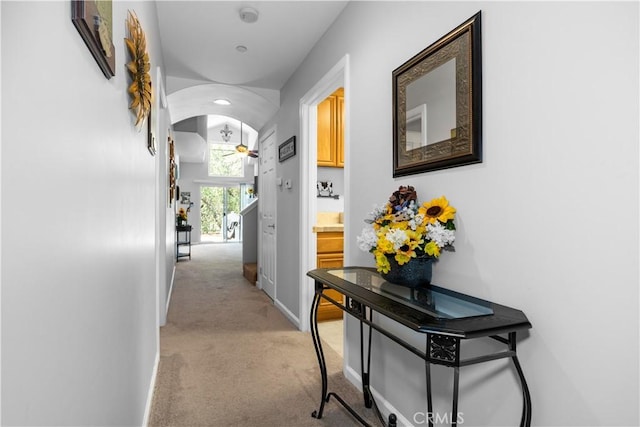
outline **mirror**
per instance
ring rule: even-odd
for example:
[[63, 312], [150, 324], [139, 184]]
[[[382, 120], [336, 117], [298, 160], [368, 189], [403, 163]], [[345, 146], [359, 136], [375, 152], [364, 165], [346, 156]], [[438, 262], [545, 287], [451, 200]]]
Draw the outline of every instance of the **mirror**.
[[480, 11], [474, 16], [393, 71], [393, 145], [394, 177], [482, 162], [481, 128], [481, 34]]

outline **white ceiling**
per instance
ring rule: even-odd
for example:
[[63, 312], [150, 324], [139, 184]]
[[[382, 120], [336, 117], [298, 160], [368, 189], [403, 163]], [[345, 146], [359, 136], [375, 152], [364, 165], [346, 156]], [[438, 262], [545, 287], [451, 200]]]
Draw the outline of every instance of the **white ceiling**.
[[[347, 4], [347, 1], [157, 1], [157, 8], [163, 53], [167, 75], [209, 82], [280, 90], [284, 84]], [[257, 23], [242, 23], [239, 12], [242, 7], [251, 7], [259, 13]], [[247, 46], [247, 52], [241, 53], [235, 49], [239, 45]]]
[[[349, 1], [189, 1], [162, 1], [156, 3], [167, 85], [169, 109], [173, 123], [197, 116], [218, 115], [231, 117], [230, 125], [242, 121], [258, 131], [279, 109], [279, 91], [345, 7]], [[245, 6], [258, 11], [258, 20], [253, 23], [242, 22], [239, 11]], [[232, 102], [232, 106], [224, 107], [213, 104], [215, 98], [226, 98]], [[191, 146], [189, 157], [201, 158], [199, 153], [194, 153]], [[245, 46], [247, 52], [241, 53], [235, 48], [240, 45]], [[176, 138], [177, 150], [181, 152], [180, 141]]]

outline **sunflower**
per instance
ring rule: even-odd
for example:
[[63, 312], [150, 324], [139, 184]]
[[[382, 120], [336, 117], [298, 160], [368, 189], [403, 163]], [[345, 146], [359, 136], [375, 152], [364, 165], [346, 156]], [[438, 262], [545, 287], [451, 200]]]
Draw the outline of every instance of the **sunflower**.
[[127, 91], [133, 96], [129, 108], [136, 112], [136, 126], [142, 124], [149, 114], [153, 97], [152, 93], [150, 72], [150, 62], [146, 47], [146, 39], [145, 34], [137, 17], [133, 12], [129, 11], [127, 22], [130, 38], [124, 38], [132, 59], [126, 66], [131, 74], [133, 80]]
[[419, 209], [420, 214], [424, 215], [425, 223], [430, 223], [432, 224], [438, 221], [445, 223], [455, 218], [456, 209], [449, 205], [448, 201], [443, 195], [439, 198], [434, 199], [429, 202], [425, 202]]

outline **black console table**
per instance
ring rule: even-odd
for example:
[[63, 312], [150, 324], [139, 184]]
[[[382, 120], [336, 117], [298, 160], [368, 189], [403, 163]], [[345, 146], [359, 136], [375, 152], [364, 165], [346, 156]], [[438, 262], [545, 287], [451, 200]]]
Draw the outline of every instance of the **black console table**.
[[[374, 269], [363, 267], [346, 267], [342, 268], [326, 268], [309, 271], [307, 275], [315, 280], [315, 292], [311, 309], [311, 331], [322, 378], [322, 394], [319, 409], [312, 413], [312, 417], [321, 419], [325, 404], [333, 397], [341, 404], [364, 426], [370, 425], [338, 395], [328, 391], [327, 371], [318, 328], [317, 315], [320, 299], [324, 299], [337, 306], [360, 321], [360, 342], [362, 386], [365, 406], [374, 410], [380, 422], [384, 425], [395, 426], [397, 417], [391, 413], [387, 423], [380, 413], [370, 390], [371, 332], [374, 329], [423, 359], [425, 363], [428, 413], [433, 414], [430, 364], [437, 364], [454, 368], [452, 426], [457, 426], [459, 382], [460, 367], [503, 358], [510, 358], [519, 376], [523, 398], [523, 407], [520, 426], [530, 427], [531, 423], [531, 398], [525, 378], [516, 353], [516, 332], [533, 327], [522, 311], [432, 285], [427, 289], [411, 289], [386, 282]], [[378, 313], [396, 321], [414, 331], [426, 334], [426, 343], [424, 352], [373, 321], [373, 313]], [[462, 340], [473, 339], [487, 337], [506, 345], [506, 350], [467, 359], [460, 358]], [[346, 296], [344, 302], [335, 300], [323, 293], [327, 289], [334, 289]], [[367, 362], [365, 366], [364, 324], [368, 325]], [[427, 417], [429, 427], [434, 426], [431, 417]]]
[[[183, 257], [187, 257], [191, 260], [191, 237], [192, 225], [176, 225], [176, 260], [179, 261]], [[187, 248], [186, 252], [180, 250], [181, 246]], [[181, 241], [181, 233], [183, 233], [183, 237]]]

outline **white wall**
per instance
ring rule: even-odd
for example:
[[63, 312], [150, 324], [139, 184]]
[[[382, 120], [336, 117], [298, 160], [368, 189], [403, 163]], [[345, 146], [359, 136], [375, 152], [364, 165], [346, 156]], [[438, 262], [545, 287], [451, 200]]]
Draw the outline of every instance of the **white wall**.
[[[155, 237], [157, 220], [161, 223], [166, 217], [163, 213], [156, 218], [156, 169], [159, 158], [148, 154], [146, 129], [140, 132], [134, 129], [134, 116], [129, 110], [128, 78], [125, 66], [128, 56], [124, 42], [127, 9], [135, 10], [146, 33], [153, 71], [162, 63], [154, 2], [113, 2], [113, 35], [116, 58], [116, 77], [106, 80], [71, 21], [69, 1], [48, 2], [2, 2], [2, 295], [2, 425], [142, 425], [158, 353]], [[168, 118], [163, 115], [158, 126], [167, 129]]]
[[[637, 2], [477, 2], [351, 2], [282, 90], [282, 108], [273, 121], [285, 138], [299, 131], [299, 100], [344, 54], [350, 54], [350, 145], [346, 154], [351, 178], [345, 240], [354, 242], [372, 205], [383, 203], [399, 185], [415, 185], [422, 201], [444, 194], [458, 210], [456, 253], [446, 253], [435, 268], [434, 281], [443, 286], [524, 310], [534, 327], [518, 344], [519, 355], [532, 392], [534, 426], [638, 425], [638, 181], [639, 11]], [[396, 179], [392, 179], [392, 70], [477, 12], [482, 9], [484, 163]], [[461, 407], [466, 425], [513, 425], [519, 422], [521, 402], [513, 370], [502, 360], [461, 370]], [[373, 387], [410, 421], [418, 411], [425, 411], [422, 361], [378, 337], [373, 363]], [[299, 272], [290, 270], [299, 257], [296, 213], [300, 210], [296, 185], [292, 192], [278, 194], [278, 223], [288, 224], [278, 231], [278, 293], [286, 307], [298, 316]], [[434, 369], [439, 390], [434, 400], [440, 413], [450, 412], [451, 371]], [[373, 258], [353, 245], [346, 245], [346, 264], [373, 266]], [[359, 370], [356, 332], [349, 324], [349, 369]], [[279, 165], [278, 176], [297, 176], [300, 158]]]
[[171, 120], [168, 108], [162, 104], [162, 95], [165, 85], [163, 84], [165, 77], [161, 71], [163, 67], [157, 67], [156, 72], [157, 76], [154, 82], [156, 90], [156, 96], [154, 100], [154, 105], [152, 123], [154, 128], [157, 151], [156, 156], [156, 177], [158, 189], [156, 197], [156, 216], [158, 223], [158, 228], [156, 234], [157, 267], [158, 275], [157, 279], [158, 285], [158, 304], [159, 308], [158, 315], [160, 327], [165, 324], [174, 276], [176, 257], [175, 234], [175, 204], [169, 205], [168, 183], [169, 169], [169, 153], [168, 136], [173, 133], [171, 126]]

